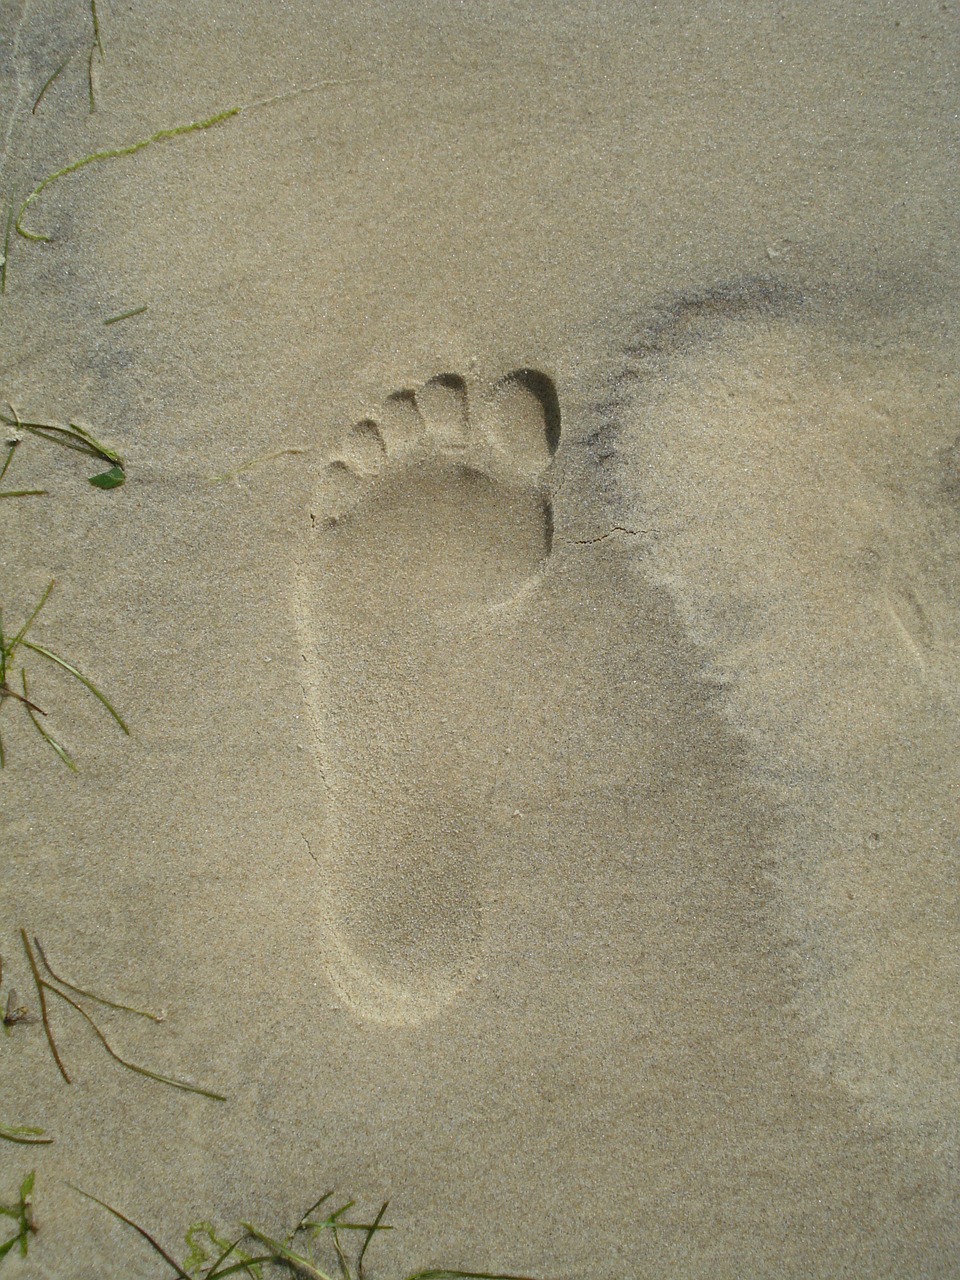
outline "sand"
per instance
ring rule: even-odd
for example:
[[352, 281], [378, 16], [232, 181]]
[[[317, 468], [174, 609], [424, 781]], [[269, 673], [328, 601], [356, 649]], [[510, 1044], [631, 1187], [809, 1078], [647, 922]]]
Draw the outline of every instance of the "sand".
[[3, 626], [9, 638], [55, 578], [32, 637], [78, 664], [129, 722], [130, 738], [71, 676], [28, 651], [29, 691], [80, 768], [65, 769], [11, 696], [0, 714], [3, 984], [38, 1012], [21, 927], [71, 983], [166, 1016], [162, 1023], [87, 1005], [122, 1056], [227, 1096], [222, 1103], [124, 1071], [77, 1013], [51, 997], [50, 1019], [72, 1084], [61, 1079], [36, 1018], [0, 1039], [0, 1124], [39, 1124], [57, 1141], [34, 1149], [0, 1141], [0, 1204], [35, 1167], [37, 1232], [26, 1257], [0, 1261], [11, 1277], [156, 1277], [164, 1265], [135, 1234], [70, 1188], [78, 1185], [136, 1218], [182, 1262], [190, 1223], [284, 1231], [329, 1187], [396, 1224], [367, 1254], [370, 1280], [439, 1265], [567, 1280], [671, 1276], [953, 1276], [959, 1271], [957, 1135], [960, 428], [957, 421], [957, 4], [535, 4], [97, 3], [103, 56], [80, 0], [3, 4], [1, 190], [18, 205], [49, 174], [83, 156], [243, 106], [220, 123], [81, 170], [47, 187], [23, 220], [50, 243], [13, 237], [0, 309], [0, 397], [25, 418], [83, 423], [124, 456], [127, 483], [106, 493], [86, 484], [96, 461], [27, 435], [0, 486], [50, 491], [0, 503]]

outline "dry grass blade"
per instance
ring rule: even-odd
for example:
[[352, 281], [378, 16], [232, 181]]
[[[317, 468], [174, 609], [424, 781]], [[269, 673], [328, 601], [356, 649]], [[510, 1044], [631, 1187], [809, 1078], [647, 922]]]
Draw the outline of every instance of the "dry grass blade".
[[0, 1124], [0, 1139], [22, 1145], [47, 1145], [53, 1143], [54, 1139], [46, 1133], [43, 1129], [30, 1126], [8, 1126]]
[[226, 1102], [226, 1097], [215, 1092], [151, 1070], [124, 1058], [115, 1051], [91, 1015], [79, 1004], [68, 995], [46, 984], [54, 992], [81, 1015], [91, 1028], [110, 1057], [121, 1065], [135, 1073], [182, 1091], [197, 1094], [217, 1101]]
[[[24, 947], [37, 988], [42, 1020], [51, 1051], [61, 1074], [67, 1083], [72, 1083], [60, 1056], [49, 1022], [46, 998], [46, 991], [57, 996], [77, 1012], [88, 1024], [110, 1057], [130, 1071], [182, 1091], [200, 1095], [218, 1101], [226, 1101], [225, 1096], [185, 1081], [156, 1072], [124, 1058], [115, 1050], [88, 1011], [69, 995], [55, 986], [41, 974], [25, 930], [21, 928], [20, 932]], [[143, 1012], [114, 1004], [113, 1007], [136, 1013]], [[42, 951], [39, 942], [35, 937], [34, 944]]]
[[36, 985], [42, 1022], [48, 1043], [55, 1062], [63, 1078], [68, 1084], [73, 1082], [62, 1061], [50, 1026], [45, 995], [45, 989], [49, 986], [42, 977], [38, 968], [25, 930], [21, 927], [20, 932], [25, 951]]
[[153, 1236], [137, 1223], [106, 1202], [76, 1186], [71, 1183], [67, 1184], [82, 1196], [105, 1209], [117, 1219], [137, 1232], [172, 1269], [181, 1280], [194, 1280], [159, 1243]]
[[163, 1016], [99, 996], [64, 979], [53, 969], [38, 938], [34, 936], [33, 941], [43, 964], [53, 979], [62, 986], [80, 996], [116, 1010], [132, 1013], [158, 1023], [165, 1021]]
[[102, 36], [99, 19], [96, 0], [90, 0], [91, 16], [95, 43], [102, 59], [106, 56], [102, 40]]

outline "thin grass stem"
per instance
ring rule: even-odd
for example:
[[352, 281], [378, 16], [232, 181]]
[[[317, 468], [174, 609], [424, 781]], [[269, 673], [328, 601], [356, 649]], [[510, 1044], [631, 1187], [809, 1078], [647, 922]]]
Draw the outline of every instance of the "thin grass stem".
[[101, 58], [105, 58], [105, 52], [103, 44], [98, 12], [96, 0], [90, 0], [91, 16], [95, 43], [99, 51]]
[[97, 51], [96, 44], [92, 44], [89, 51], [87, 63], [88, 77], [88, 89], [89, 111], [91, 115], [96, 112], [96, 103], [94, 83], [94, 74], [93, 69], [94, 57]]
[[298, 1269], [311, 1280], [333, 1280], [330, 1276], [318, 1268], [308, 1259], [292, 1250], [281, 1241], [277, 1240], [256, 1228], [246, 1221], [240, 1223], [248, 1234], [273, 1251], [276, 1258], [281, 1259]]
[[125, 722], [103, 693], [71, 663], [51, 651], [44, 646], [28, 640], [22, 642], [24, 647], [46, 658], [71, 674], [91, 692], [97, 698], [110, 714], [124, 733], [129, 735], [130, 731]]
[[74, 772], [78, 772], [78, 766], [64, 746], [45, 728], [37, 718], [36, 713], [47, 714], [29, 700], [26, 670], [21, 668], [21, 676], [24, 693], [23, 702], [32, 723], [42, 738], [69, 769]]
[[389, 1201], [385, 1201], [378, 1212], [368, 1230], [357, 1259], [357, 1274], [358, 1280], [363, 1280], [363, 1262], [368, 1247], [376, 1232], [382, 1229], [390, 1229], [389, 1227], [381, 1228], [380, 1224], [388, 1208]]
[[73, 52], [70, 53], [56, 69], [45, 82], [39, 92], [34, 102], [31, 114], [35, 115], [41, 102], [48, 91], [63, 72], [73, 56]]
[[158, 1023], [165, 1021], [163, 1016], [131, 1006], [109, 1000], [77, 986], [62, 978], [52, 967], [38, 938], [34, 936], [33, 941], [43, 964], [53, 979], [62, 986], [82, 997], [116, 1010], [130, 1012]]
[[43, 1129], [30, 1126], [7, 1126], [0, 1124], [0, 1138], [10, 1142], [22, 1145], [47, 1145], [54, 1142], [53, 1137], [47, 1135]]
[[56, 994], [79, 1013], [89, 1025], [109, 1055], [119, 1064], [136, 1073], [182, 1091], [193, 1093], [215, 1100], [226, 1102], [226, 1096], [153, 1071], [128, 1060], [115, 1051], [91, 1015], [79, 1004], [68, 995], [46, 984]]
[[194, 132], [208, 129], [239, 114], [244, 108], [237, 106], [218, 113], [204, 120], [196, 121], [162, 130], [128, 145], [91, 153], [65, 166], [44, 178], [27, 197], [21, 206], [14, 224], [17, 233], [25, 239], [36, 242], [50, 242], [52, 237], [31, 230], [23, 225], [23, 219], [29, 208], [49, 186], [90, 165], [134, 154], [154, 144]]
[[44, 988], [48, 985], [41, 976], [28, 939], [25, 930], [21, 927], [20, 932], [23, 944], [36, 985], [43, 1026], [50, 1049], [56, 1064], [63, 1078], [69, 1084], [73, 1082], [62, 1061], [50, 1026]]
[[267, 1254], [257, 1257], [253, 1257], [245, 1261], [235, 1263], [223, 1271], [208, 1271], [202, 1280], [222, 1280], [226, 1277], [246, 1271], [251, 1275], [255, 1274], [249, 1268], [276, 1260], [274, 1254]]
[[74, 1184], [68, 1183], [70, 1187], [84, 1197], [102, 1207], [120, 1221], [135, 1230], [173, 1270], [180, 1280], [194, 1280], [159, 1243], [147, 1230], [106, 1202], [80, 1188]]
[[137, 307], [106, 318], [103, 323], [106, 327], [144, 313], [148, 308], [147, 303]]
[[27, 643], [24, 638], [44, 606], [52, 591], [56, 581], [52, 578], [42, 595], [39, 602], [10, 644], [5, 647], [5, 654], [7, 658], [12, 656], [21, 643]]

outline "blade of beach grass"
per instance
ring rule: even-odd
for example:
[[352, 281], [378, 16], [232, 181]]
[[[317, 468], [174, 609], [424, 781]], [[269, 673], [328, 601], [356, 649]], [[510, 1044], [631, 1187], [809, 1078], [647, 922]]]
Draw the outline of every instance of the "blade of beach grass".
[[123, 460], [118, 453], [98, 440], [87, 430], [71, 420], [68, 425], [69, 431], [85, 443], [94, 454], [121, 467], [123, 466]]
[[57, 80], [73, 57], [73, 52], [70, 53], [56, 69], [45, 82], [41, 88], [34, 102], [31, 113], [35, 115], [41, 102], [48, 91]]
[[117, 1063], [138, 1074], [182, 1091], [200, 1095], [216, 1101], [227, 1102], [226, 1097], [215, 1092], [151, 1070], [124, 1058], [115, 1051], [91, 1015], [79, 1004], [68, 995], [47, 984], [45, 985], [79, 1013], [89, 1025], [107, 1052]]
[[50, 1026], [44, 988], [48, 985], [41, 976], [25, 930], [21, 927], [20, 932], [23, 944], [35, 982], [37, 990], [42, 1022], [48, 1043], [55, 1062], [63, 1078], [69, 1084], [73, 1082], [62, 1061]]
[[281, 449], [261, 454], [249, 459], [233, 470], [211, 477], [209, 481], [210, 485], [226, 483], [238, 479], [240, 475], [249, 470], [286, 456], [300, 456], [313, 451], [312, 446], [290, 446]]
[[323, 1204], [333, 1196], [334, 1190], [329, 1190], [320, 1197], [301, 1217], [298, 1224], [287, 1238], [287, 1244], [291, 1243], [298, 1232], [304, 1229], [310, 1216]]
[[62, 978], [52, 967], [38, 938], [34, 936], [33, 941], [44, 966], [55, 981], [69, 990], [80, 996], [116, 1010], [129, 1012], [158, 1023], [165, 1021], [163, 1016], [131, 1006], [109, 1000], [77, 986]]
[[52, 591], [56, 580], [51, 580], [34, 609], [15, 637], [5, 649], [7, 658], [12, 656], [21, 643], [27, 643], [24, 638], [35, 620], [43, 608]]
[[159, 1243], [148, 1231], [133, 1220], [106, 1202], [80, 1188], [74, 1184], [68, 1183], [70, 1187], [82, 1196], [103, 1208], [124, 1224], [136, 1231], [173, 1270], [180, 1280], [194, 1280]]
[[[205, 1272], [203, 1280], [210, 1280], [217, 1275], [217, 1270], [239, 1247], [246, 1236], [241, 1235], [236, 1241], [228, 1244]], [[189, 1230], [186, 1237], [189, 1244], [192, 1239]], [[239, 1264], [244, 1267], [250, 1265], [245, 1260]], [[185, 1267], [190, 1264], [189, 1258], [184, 1263]], [[212, 1227], [210, 1233], [212, 1239]]]
[[363, 1280], [363, 1262], [368, 1247], [375, 1233], [380, 1230], [390, 1230], [390, 1226], [384, 1227], [380, 1225], [389, 1205], [389, 1201], [385, 1201], [378, 1212], [368, 1230], [357, 1259], [357, 1274], [358, 1280]]
[[310, 1260], [292, 1250], [285, 1244], [254, 1227], [249, 1222], [241, 1222], [241, 1225], [248, 1234], [273, 1251], [275, 1257], [291, 1264], [311, 1280], [333, 1280], [328, 1274], [322, 1271]]
[[160, 130], [149, 136], [127, 145], [94, 152], [67, 165], [44, 178], [25, 199], [14, 222], [15, 229], [21, 237], [33, 242], [50, 243], [53, 237], [31, 230], [23, 225], [23, 219], [31, 205], [53, 184], [90, 165], [135, 154], [157, 143], [211, 128], [239, 114], [244, 108], [237, 106], [218, 113], [206, 119]]
[[7, 1126], [0, 1124], [0, 1139], [22, 1145], [48, 1145], [54, 1143], [54, 1138], [46, 1134], [45, 1130], [30, 1126]]
[[36, 489], [26, 489], [22, 490], [16, 490], [0, 492], [0, 499], [30, 496], [46, 496], [49, 491]]
[[22, 419], [12, 404], [7, 405], [13, 418], [0, 414], [0, 420], [17, 430], [26, 431], [41, 438], [98, 458], [123, 468], [123, 460], [119, 453], [100, 441], [87, 429], [72, 421], [65, 425], [41, 421], [31, 421]]
[[148, 309], [147, 303], [137, 307], [111, 316], [107, 318], [103, 322], [105, 326], [109, 326], [145, 313]]
[[23, 701], [30, 719], [39, 734], [66, 766], [73, 772], [78, 772], [78, 766], [64, 746], [45, 728], [37, 718], [35, 705], [29, 699], [26, 671], [21, 668], [21, 676], [24, 693]]
[[44, 646], [28, 640], [22, 640], [24, 647], [46, 658], [71, 674], [93, 693], [107, 710], [125, 734], [129, 735], [130, 731], [127, 725], [102, 692], [71, 663], [51, 651]]
[[264, 1263], [272, 1262], [276, 1260], [273, 1254], [266, 1254], [256, 1257], [252, 1257], [249, 1261], [236, 1263], [221, 1271], [204, 1273], [202, 1280], [222, 1280], [226, 1277], [244, 1272], [249, 1276], [259, 1276], [260, 1272], [253, 1272], [251, 1268], [260, 1266]]

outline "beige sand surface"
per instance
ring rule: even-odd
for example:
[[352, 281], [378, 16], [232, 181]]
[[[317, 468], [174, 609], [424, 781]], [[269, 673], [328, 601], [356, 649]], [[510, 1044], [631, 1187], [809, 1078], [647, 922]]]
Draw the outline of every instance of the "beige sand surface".
[[[10, 1277], [157, 1277], [164, 1268], [141, 1241], [68, 1187], [73, 1182], [132, 1214], [181, 1259], [190, 1222], [255, 1220], [279, 1232], [328, 1186], [390, 1211], [397, 1228], [370, 1250], [371, 1280], [438, 1265], [567, 1278], [957, 1275], [958, 1267], [958, 910], [960, 423], [957, 418], [957, 3], [488, 3], [99, 3], [103, 58], [82, 0], [4, 0], [0, 190], [18, 205], [45, 176], [82, 156], [243, 105], [228, 121], [77, 172], [46, 189], [24, 219], [52, 242], [13, 240], [0, 310], [0, 397], [24, 416], [85, 423], [125, 456], [128, 482], [110, 493], [89, 487], [92, 460], [27, 437], [3, 483], [50, 494], [0, 502], [0, 582], [7, 635], [57, 579], [33, 637], [77, 662], [130, 720], [127, 740], [86, 690], [33, 654], [31, 692], [81, 767], [70, 774], [7, 697], [0, 721], [8, 763], [0, 779], [4, 982], [37, 1006], [17, 930], [27, 928], [69, 980], [169, 1015], [156, 1026], [104, 1008], [96, 1016], [125, 1055], [227, 1094], [222, 1104], [124, 1072], [62, 1003], [50, 1015], [74, 1084], [61, 1081], [36, 1021], [0, 1038], [0, 1123], [43, 1125], [57, 1142], [34, 1150], [0, 1141], [0, 1203], [35, 1166], [38, 1232], [27, 1257], [0, 1261]], [[34, 113], [39, 88], [72, 55]]]

